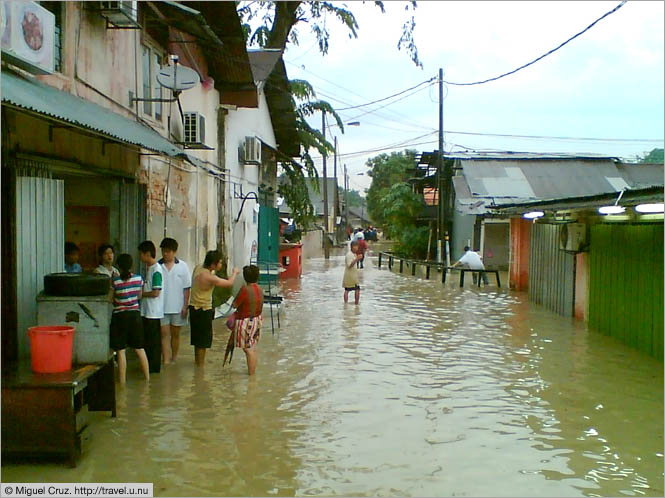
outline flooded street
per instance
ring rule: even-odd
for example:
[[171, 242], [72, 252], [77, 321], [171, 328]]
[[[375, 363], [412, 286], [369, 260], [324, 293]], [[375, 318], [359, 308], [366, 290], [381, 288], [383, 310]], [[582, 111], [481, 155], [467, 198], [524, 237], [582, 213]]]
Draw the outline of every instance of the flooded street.
[[663, 496], [663, 364], [600, 335], [586, 332], [583, 325], [526, 302], [526, 296], [495, 287], [459, 289], [457, 273], [443, 286], [435, 272], [429, 281], [376, 268], [376, 257], [361, 271], [361, 305], [343, 304], [341, 283], [344, 263], [340, 254], [329, 259], [306, 260], [303, 279], [283, 282], [280, 292], [285, 298], [280, 317], [281, 326], [271, 334], [269, 307], [265, 307], [257, 376], [249, 380], [243, 353], [237, 350], [230, 368], [221, 366], [227, 333], [220, 320], [216, 321], [216, 335], [204, 370], [195, 370], [188, 332], [184, 334], [179, 362], [153, 375], [149, 387], [143, 384], [136, 361], [130, 361], [127, 386], [118, 392], [118, 418], [92, 412], [79, 466], [74, 470], [61, 463], [2, 464], [3, 482], [153, 482], [155, 496], [583, 496]]

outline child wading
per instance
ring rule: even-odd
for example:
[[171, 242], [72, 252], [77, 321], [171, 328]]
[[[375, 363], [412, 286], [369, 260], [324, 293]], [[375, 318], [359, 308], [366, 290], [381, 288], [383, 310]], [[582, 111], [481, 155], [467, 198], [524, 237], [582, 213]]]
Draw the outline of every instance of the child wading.
[[242, 348], [246, 356], [249, 376], [255, 374], [258, 358], [257, 346], [263, 321], [261, 316], [264, 302], [263, 292], [257, 283], [259, 276], [259, 269], [255, 264], [243, 267], [243, 277], [246, 283], [241, 289], [235, 299], [233, 305], [236, 310], [227, 322], [227, 326], [232, 330], [227, 346], [227, 350], [224, 360], [224, 364], [229, 353], [236, 347]]
[[348, 297], [349, 291], [355, 291], [355, 304], [359, 304], [360, 290], [357, 266], [357, 262], [361, 260], [362, 256], [359, 251], [358, 241], [352, 241], [350, 244], [350, 251], [346, 254], [345, 261], [345, 268], [343, 280], [343, 286], [345, 290], [344, 295], [344, 302], [348, 304]]
[[110, 346], [117, 354], [120, 384], [126, 383], [126, 359], [125, 350], [127, 346], [134, 348], [139, 359], [144, 378], [149, 381], [149, 368], [144, 346], [143, 330], [139, 308], [139, 302], [142, 292], [143, 281], [141, 276], [132, 274], [133, 259], [129, 254], [121, 254], [117, 261], [120, 271], [120, 275], [112, 277], [111, 283], [113, 290], [113, 311], [110, 328]]

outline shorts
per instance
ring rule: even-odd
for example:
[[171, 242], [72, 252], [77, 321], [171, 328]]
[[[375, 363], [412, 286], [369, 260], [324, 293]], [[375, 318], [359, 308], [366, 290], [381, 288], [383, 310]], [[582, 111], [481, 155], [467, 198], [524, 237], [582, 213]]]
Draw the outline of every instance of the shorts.
[[242, 319], [238, 318], [235, 321], [235, 346], [241, 348], [252, 348], [258, 343], [260, 336], [260, 331], [263, 323], [262, 316], [258, 316], [256, 317], [251, 317]]
[[190, 305], [189, 310], [190, 336], [190, 344], [197, 348], [210, 348], [212, 344], [212, 324], [214, 316], [214, 309], [207, 310], [201, 309], [197, 309]]
[[119, 351], [124, 349], [128, 346], [137, 349], [142, 349], [144, 346], [144, 337], [142, 323], [140, 313], [137, 309], [133, 311], [124, 311], [112, 314], [110, 329], [110, 346], [112, 350]]
[[361, 286], [357, 285], [353, 287], [344, 287], [345, 291], [360, 291], [360, 287]]
[[163, 318], [161, 318], [160, 326], [166, 325], [181, 326], [186, 325], [187, 319], [182, 317], [181, 313], [165, 313]]

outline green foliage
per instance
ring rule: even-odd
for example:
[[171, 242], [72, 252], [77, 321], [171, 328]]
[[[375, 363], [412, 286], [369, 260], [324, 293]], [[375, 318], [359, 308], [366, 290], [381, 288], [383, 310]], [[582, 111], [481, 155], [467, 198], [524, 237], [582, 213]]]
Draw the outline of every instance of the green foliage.
[[[348, 201], [349, 207], [362, 207], [365, 203], [365, 201], [358, 190], [348, 190]], [[345, 194], [343, 187], [338, 187], [340, 199], [343, 199]]]
[[284, 172], [278, 192], [284, 197], [286, 202], [290, 208], [296, 225], [302, 228], [308, 228], [314, 220], [314, 209], [311, 203], [307, 186], [307, 178], [299, 164], [291, 163], [282, 163]]
[[370, 170], [367, 174], [372, 178], [372, 184], [368, 190], [366, 199], [369, 214], [372, 220], [378, 225], [384, 227], [386, 220], [381, 201], [387, 194], [389, 188], [393, 185], [407, 180], [408, 176], [407, 170], [414, 167], [416, 151], [410, 150], [403, 152], [393, 152], [390, 154], [382, 154], [369, 159], [366, 164]]
[[638, 162], [642, 163], [646, 163], [663, 164], [665, 159], [664, 149], [660, 148], [654, 148], [647, 154], [641, 157], [638, 154], [637, 158]]
[[[331, 18], [344, 25], [347, 29], [349, 38], [357, 38], [359, 26], [353, 13], [345, 4], [325, 1], [244, 1], [236, 3], [238, 15], [241, 21], [243, 33], [248, 44], [266, 48], [276, 48], [284, 52], [288, 43], [298, 45], [298, 27], [305, 24], [316, 36], [320, 53], [324, 56], [329, 50], [330, 34], [327, 27]], [[305, 182], [305, 173], [311, 178], [317, 178], [318, 174], [309, 150], [314, 149], [323, 155], [333, 153], [333, 145], [326, 140], [322, 132], [309, 124], [306, 119], [320, 112], [325, 112], [334, 118], [339, 128], [343, 133], [343, 122], [328, 102], [317, 99], [313, 86], [304, 80], [292, 80], [291, 87], [293, 106], [296, 111], [296, 131], [301, 147], [300, 165], [295, 162], [282, 163], [288, 180], [280, 187], [282, 194], [293, 211], [293, 215], [299, 225], [306, 228], [313, 219], [313, 211]], [[413, 36], [415, 22], [412, 16], [403, 26], [401, 38], [398, 43], [398, 50], [404, 49], [416, 65], [422, 68]], [[385, 9], [383, 2], [375, 0], [374, 5], [384, 13]], [[416, 1], [407, 3], [406, 11], [416, 8]]]
[[385, 235], [395, 241], [394, 251], [401, 256], [422, 259], [426, 257], [429, 228], [423, 224], [417, 219], [425, 206], [423, 196], [414, 192], [411, 186], [407, 181], [415, 164], [415, 151], [407, 151], [398, 153], [382, 154], [368, 160], [367, 164], [371, 169], [368, 174], [372, 177], [372, 183], [368, 191], [367, 200], [369, 214], [376, 224], [382, 228]]
[[[257, 45], [262, 48], [277, 48], [284, 50], [288, 42], [298, 46], [298, 25], [306, 25], [316, 37], [319, 51], [323, 56], [329, 52], [330, 34], [328, 27], [331, 18], [345, 26], [350, 39], [358, 38], [359, 25], [352, 11], [344, 3], [320, 1], [281, 1], [277, 2], [263, 1], [244, 1], [237, 3], [237, 10], [246, 38], [251, 45]], [[414, 38], [415, 20], [412, 15], [403, 25], [401, 35], [397, 45], [399, 50], [404, 49], [414, 64], [422, 68]], [[413, 10], [418, 6], [414, 0], [406, 4], [405, 11]], [[374, 5], [385, 14], [385, 6], [383, 1], [375, 1]]]
[[395, 240], [394, 251], [398, 256], [424, 260], [427, 256], [427, 247], [429, 236], [429, 227], [425, 226], [416, 226], [410, 225], [404, 227], [402, 231]]

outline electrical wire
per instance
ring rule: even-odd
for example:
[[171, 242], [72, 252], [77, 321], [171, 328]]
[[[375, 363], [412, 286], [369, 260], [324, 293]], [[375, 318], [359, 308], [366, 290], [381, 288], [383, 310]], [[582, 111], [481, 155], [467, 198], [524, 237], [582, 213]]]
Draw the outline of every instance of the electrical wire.
[[535, 59], [511, 71], [492, 78], [487, 79], [480, 81], [465, 83], [453, 82], [442, 80], [445, 83], [458, 86], [469, 86], [478, 85], [494, 81], [515, 73], [535, 63], [558, 50], [574, 39], [583, 34], [604, 18], [614, 13], [625, 4], [627, 0], [623, 0], [620, 4], [597, 19], [583, 30], [568, 39], [555, 48]]
[[477, 136], [489, 136], [510, 138], [537, 139], [557, 140], [580, 141], [616, 142], [659, 143], [663, 143], [664, 139], [644, 139], [622, 138], [605, 138], [583, 137], [550, 136], [536, 135], [528, 135], [506, 134], [492, 133], [470, 132], [445, 130], [446, 134], [470, 135]]
[[344, 108], [337, 109], [337, 111], [343, 111], [363, 107], [384, 101], [400, 95], [412, 90], [416, 89], [424, 84], [434, 82], [436, 81], [436, 77], [433, 77], [414, 86], [394, 94], [386, 97], [369, 102], [362, 104], [357, 105]]

